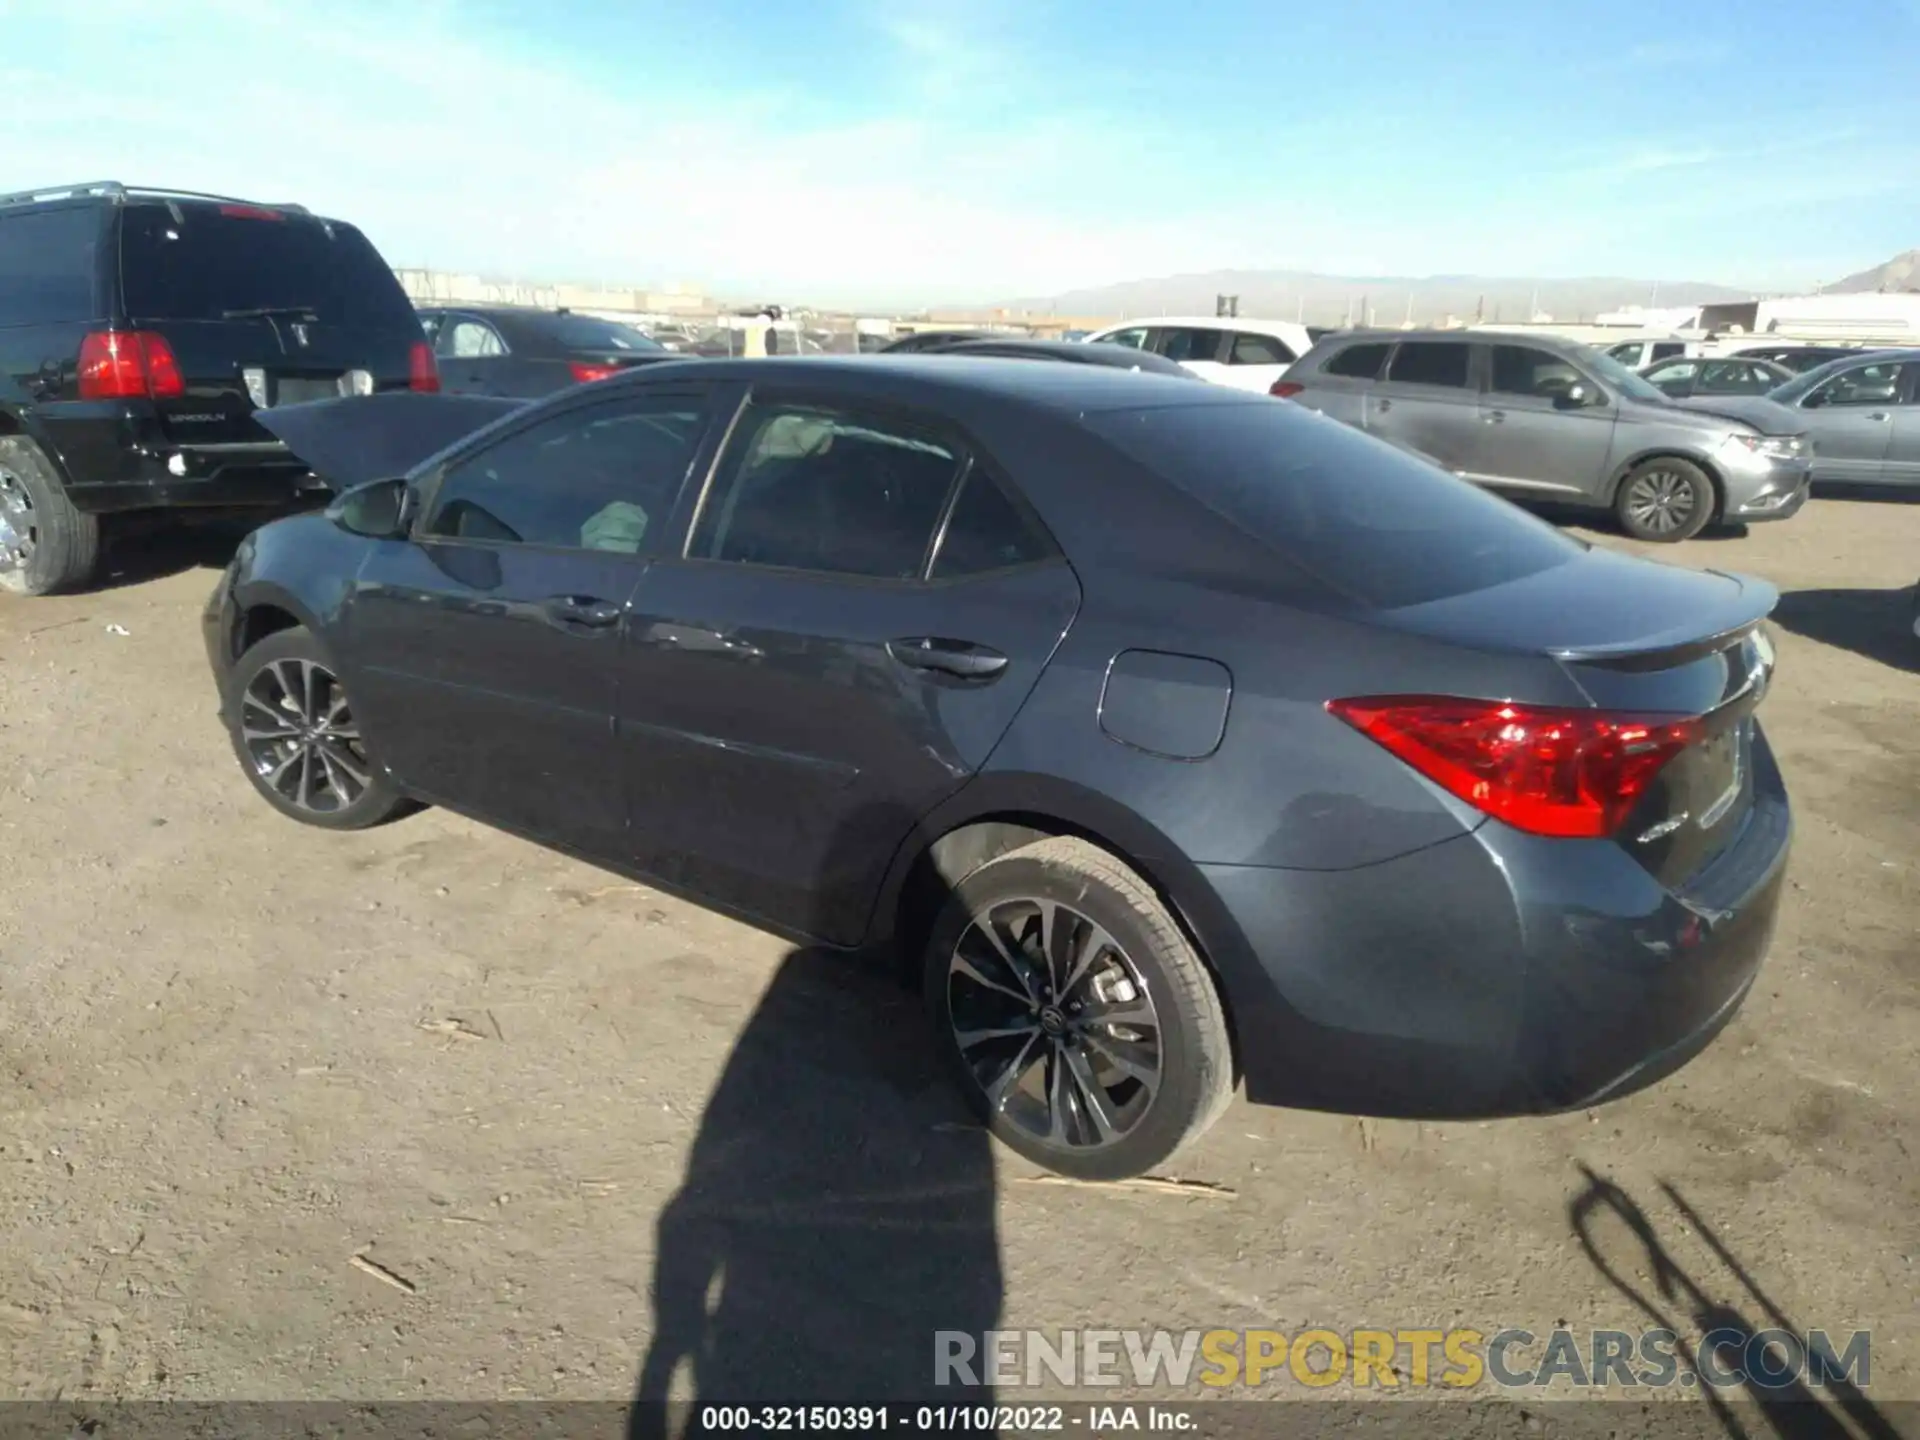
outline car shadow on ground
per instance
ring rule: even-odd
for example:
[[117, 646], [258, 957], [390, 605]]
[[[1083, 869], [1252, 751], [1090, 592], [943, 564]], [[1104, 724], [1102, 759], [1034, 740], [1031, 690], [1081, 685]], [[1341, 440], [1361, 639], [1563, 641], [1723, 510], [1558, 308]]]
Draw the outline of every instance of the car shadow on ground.
[[[1652, 1218], [1626, 1191], [1582, 1164], [1584, 1185], [1569, 1204], [1569, 1223], [1591, 1265], [1657, 1329], [1671, 1333], [1682, 1374], [1773, 1373], [1779, 1382], [1731, 1388], [1696, 1384], [1688, 1394], [1698, 1393], [1726, 1435], [1737, 1437], [1774, 1435], [1783, 1440], [1898, 1440], [1901, 1431], [1846, 1373], [1849, 1333], [1842, 1329], [1827, 1332], [1834, 1353], [1822, 1385], [1807, 1384], [1806, 1329], [1793, 1323], [1716, 1231], [1669, 1182], [1659, 1185], [1681, 1234], [1698, 1238], [1718, 1263], [1712, 1275], [1691, 1274], [1662, 1240]], [[1799, 1362], [1791, 1375], [1781, 1358], [1763, 1358], [1763, 1350]], [[1869, 1370], [1862, 1368], [1859, 1380], [1869, 1384]]]
[[253, 527], [237, 524], [136, 527], [108, 535], [99, 569], [88, 590], [105, 591], [138, 585], [195, 569], [222, 570], [230, 562], [242, 538]]
[[1894, 589], [1811, 589], [1783, 593], [1771, 619], [1783, 629], [1833, 647], [1849, 650], [1895, 669], [1920, 673], [1920, 635], [1915, 634], [1915, 591], [1912, 585]]
[[[802, 948], [785, 957], [740, 1035], [705, 1107], [684, 1175], [656, 1228], [651, 1341], [640, 1370], [627, 1433], [635, 1438], [736, 1428], [704, 1425], [700, 1406], [818, 1402], [991, 1404], [990, 1388], [936, 1383], [936, 1331], [960, 1331], [976, 1337], [997, 1324], [1003, 1296], [990, 1139], [967, 1115], [931, 1044], [923, 1008], [896, 964], [852, 959], [842, 952]], [[693, 1407], [671, 1421], [658, 1403], [670, 1396]]]
[[[1574, 528], [1591, 530], [1625, 539], [1629, 538], [1612, 511], [1572, 506], [1546, 501], [1528, 500], [1524, 502], [1515, 500], [1521, 507], [1563, 529]], [[1748, 537], [1750, 526], [1742, 524], [1712, 524], [1685, 543], [1739, 540]]]

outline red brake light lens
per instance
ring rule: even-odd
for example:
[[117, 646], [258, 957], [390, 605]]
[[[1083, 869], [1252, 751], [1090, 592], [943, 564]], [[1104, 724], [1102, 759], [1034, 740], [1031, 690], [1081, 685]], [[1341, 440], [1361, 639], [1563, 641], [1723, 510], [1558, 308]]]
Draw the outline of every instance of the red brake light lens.
[[1282, 379], [1274, 383], [1270, 388], [1269, 394], [1276, 398], [1291, 398], [1303, 392], [1305, 387], [1303, 384]]
[[1696, 717], [1644, 716], [1433, 696], [1390, 696], [1329, 701], [1326, 708], [1450, 793], [1514, 828], [1536, 835], [1571, 838], [1600, 838], [1614, 834], [1624, 823], [1662, 768], [1703, 735], [1703, 722]]
[[619, 366], [589, 363], [576, 361], [569, 364], [570, 371], [574, 380], [579, 383], [589, 383], [608, 378], [619, 372]]
[[284, 213], [263, 207], [239, 204], [224, 204], [219, 207], [219, 215], [231, 218], [278, 222], [285, 221]]
[[409, 354], [409, 387], [412, 391], [431, 393], [440, 391], [441, 385], [437, 364], [432, 347], [422, 340], [413, 344]]
[[184, 380], [173, 351], [164, 336], [150, 332], [124, 331], [100, 331], [87, 334], [82, 340], [77, 369], [78, 390], [81, 399], [154, 399], [173, 398], [186, 394]]

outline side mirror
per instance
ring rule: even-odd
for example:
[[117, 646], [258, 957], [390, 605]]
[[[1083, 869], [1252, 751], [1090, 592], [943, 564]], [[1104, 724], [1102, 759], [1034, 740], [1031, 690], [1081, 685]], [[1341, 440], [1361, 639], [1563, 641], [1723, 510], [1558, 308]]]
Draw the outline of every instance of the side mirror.
[[1800, 402], [1801, 408], [1820, 408], [1826, 404], [1826, 393], [1822, 390], [1814, 390], [1805, 396]]
[[357, 486], [338, 497], [326, 510], [325, 515], [349, 533], [373, 539], [400, 539], [405, 537], [411, 527], [414, 495], [405, 478], [392, 478], [373, 481]]

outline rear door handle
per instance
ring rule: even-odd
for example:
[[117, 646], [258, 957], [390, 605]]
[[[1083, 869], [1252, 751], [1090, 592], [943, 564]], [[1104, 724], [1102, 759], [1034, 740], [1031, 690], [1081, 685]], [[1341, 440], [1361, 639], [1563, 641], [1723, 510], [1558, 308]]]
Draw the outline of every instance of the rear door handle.
[[1378, 411], [1384, 413], [1392, 409], [1392, 401], [1384, 398], [1376, 400], [1375, 404]]
[[899, 664], [915, 669], [939, 672], [966, 679], [987, 679], [997, 676], [1008, 666], [1007, 656], [989, 648], [968, 642], [931, 637], [915, 637], [887, 642], [887, 653]]
[[1506, 417], [1505, 412], [1496, 410], [1482, 414], [1482, 422], [1488, 424], [1503, 424]]
[[566, 628], [602, 629], [618, 624], [623, 612], [623, 605], [590, 596], [553, 596], [544, 602], [542, 610], [550, 621]]
[[1890, 415], [1885, 412], [1876, 412], [1868, 414], [1865, 418], [1870, 421], [1883, 423], [1889, 421]]

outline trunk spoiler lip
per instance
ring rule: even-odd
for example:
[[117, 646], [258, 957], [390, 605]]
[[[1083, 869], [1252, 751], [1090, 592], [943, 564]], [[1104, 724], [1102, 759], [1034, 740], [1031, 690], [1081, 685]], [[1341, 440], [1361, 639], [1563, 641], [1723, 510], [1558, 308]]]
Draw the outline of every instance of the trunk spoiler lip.
[[1551, 658], [1564, 663], [1580, 663], [1618, 671], [1635, 672], [1669, 668], [1730, 648], [1759, 632], [1778, 604], [1779, 590], [1772, 583], [1752, 576], [1710, 569], [1706, 573], [1730, 580], [1755, 597], [1757, 612], [1746, 619], [1701, 635], [1678, 626], [1661, 635], [1616, 643], [1562, 648], [1550, 651]]

